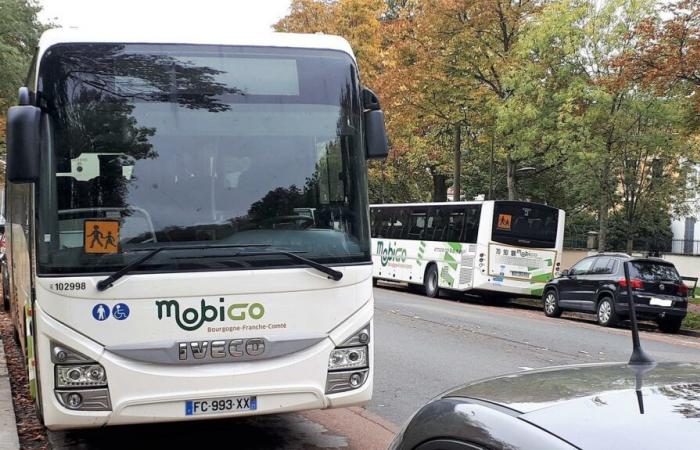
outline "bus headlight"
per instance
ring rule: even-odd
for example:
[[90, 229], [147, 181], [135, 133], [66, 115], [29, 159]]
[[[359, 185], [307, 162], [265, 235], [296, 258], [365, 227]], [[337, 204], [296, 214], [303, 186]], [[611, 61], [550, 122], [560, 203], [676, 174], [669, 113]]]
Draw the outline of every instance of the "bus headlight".
[[367, 349], [366, 345], [361, 347], [341, 348], [337, 348], [332, 351], [330, 355], [328, 367], [329, 370], [340, 370], [356, 368], [362, 368], [367, 366]]
[[97, 362], [92, 364], [78, 365], [56, 365], [56, 388], [62, 388], [89, 387], [107, 387], [107, 380], [104, 368]]

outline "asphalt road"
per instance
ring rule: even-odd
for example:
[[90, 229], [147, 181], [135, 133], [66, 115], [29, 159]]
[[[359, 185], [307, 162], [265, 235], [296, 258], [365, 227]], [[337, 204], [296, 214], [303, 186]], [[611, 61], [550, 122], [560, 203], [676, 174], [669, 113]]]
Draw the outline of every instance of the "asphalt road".
[[[467, 299], [454, 295], [452, 299], [434, 299], [410, 293], [402, 288], [385, 286], [375, 289], [375, 359], [376, 369], [374, 395], [368, 410], [400, 425], [422, 404], [451, 387], [481, 378], [533, 368], [580, 363], [628, 361], [631, 351], [631, 334], [628, 328], [609, 329], [595, 325], [593, 316], [582, 319], [566, 314], [560, 319], [548, 319], [541, 311], [514, 306], [484, 306], [475, 299]], [[681, 335], [663, 335], [647, 324], [641, 335], [643, 348], [658, 361], [700, 361], [700, 339]]]
[[[375, 289], [375, 362], [376, 366], [374, 398], [366, 409], [356, 408], [227, 420], [112, 428], [79, 432], [50, 432], [50, 440], [54, 449], [123, 449], [135, 444], [137, 448], [150, 447], [201, 448], [225, 445], [230, 448], [271, 449], [331, 449], [346, 448], [368, 450], [385, 448], [396, 428], [426, 401], [453, 386], [477, 379], [517, 371], [564, 364], [628, 360], [631, 350], [631, 338], [628, 328], [606, 329], [593, 324], [593, 319], [570, 318], [548, 319], [541, 311], [514, 306], [486, 306], [473, 299], [455, 298], [432, 299], [411, 293], [400, 287], [383, 286]], [[658, 360], [683, 360], [700, 362], [700, 339], [686, 336], [669, 336], [653, 331], [644, 331], [642, 340], [645, 350]]]

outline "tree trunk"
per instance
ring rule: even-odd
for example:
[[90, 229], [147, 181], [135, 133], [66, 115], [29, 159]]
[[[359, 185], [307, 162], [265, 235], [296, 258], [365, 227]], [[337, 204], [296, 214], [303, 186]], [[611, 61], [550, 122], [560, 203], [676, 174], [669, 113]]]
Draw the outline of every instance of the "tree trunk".
[[632, 238], [628, 238], [627, 241], [626, 246], [626, 250], [627, 254], [631, 255], [633, 251], [633, 245], [634, 239]]
[[598, 252], [605, 252], [607, 242], [608, 224], [609, 213], [607, 201], [604, 199], [602, 199], [600, 204], [599, 211], [599, 224], [598, 247]]
[[506, 162], [507, 178], [508, 200], [517, 200], [518, 196], [516, 184], [516, 164], [512, 161], [510, 150], [507, 154]]
[[447, 185], [446, 187], [447, 176], [443, 174], [433, 173], [432, 175], [433, 183], [433, 187], [432, 202], [443, 202], [447, 201]]
[[461, 201], [461, 132], [461, 126], [457, 124], [454, 129], [454, 175], [453, 190], [454, 192], [453, 201]]

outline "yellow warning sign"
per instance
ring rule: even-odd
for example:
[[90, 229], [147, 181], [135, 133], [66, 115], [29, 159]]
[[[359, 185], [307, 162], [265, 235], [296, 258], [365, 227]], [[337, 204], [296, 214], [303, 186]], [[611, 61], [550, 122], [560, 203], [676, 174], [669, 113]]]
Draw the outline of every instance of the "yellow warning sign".
[[499, 214], [498, 218], [497, 227], [498, 229], [502, 230], [511, 231], [512, 215], [508, 214]]
[[84, 252], [95, 254], [109, 254], [118, 253], [119, 237], [119, 220], [84, 220]]

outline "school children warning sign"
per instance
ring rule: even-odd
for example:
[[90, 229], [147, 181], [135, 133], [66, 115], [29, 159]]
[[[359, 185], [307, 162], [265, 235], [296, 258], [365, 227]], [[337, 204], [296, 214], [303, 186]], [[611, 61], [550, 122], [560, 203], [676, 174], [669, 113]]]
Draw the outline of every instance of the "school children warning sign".
[[499, 214], [498, 218], [497, 227], [497, 228], [501, 230], [510, 231], [511, 229], [512, 219], [512, 215], [508, 214]]
[[109, 254], [118, 253], [119, 233], [119, 220], [84, 220], [84, 252], [92, 254]]

